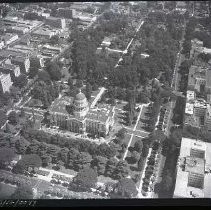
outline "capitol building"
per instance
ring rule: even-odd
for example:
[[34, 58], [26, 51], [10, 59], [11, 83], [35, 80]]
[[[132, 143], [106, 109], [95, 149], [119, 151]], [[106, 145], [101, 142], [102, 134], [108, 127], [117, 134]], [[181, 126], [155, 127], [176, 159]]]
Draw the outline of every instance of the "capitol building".
[[114, 106], [109, 105], [105, 104], [97, 104], [103, 94], [105, 89], [101, 88], [96, 96], [92, 98], [89, 104], [85, 95], [79, 89], [79, 93], [75, 97], [71, 97], [65, 96], [61, 98], [56, 99], [52, 104], [49, 110], [51, 124], [57, 126], [61, 129], [69, 131], [80, 134], [91, 134], [96, 135], [99, 137], [104, 137], [108, 135], [114, 123]]

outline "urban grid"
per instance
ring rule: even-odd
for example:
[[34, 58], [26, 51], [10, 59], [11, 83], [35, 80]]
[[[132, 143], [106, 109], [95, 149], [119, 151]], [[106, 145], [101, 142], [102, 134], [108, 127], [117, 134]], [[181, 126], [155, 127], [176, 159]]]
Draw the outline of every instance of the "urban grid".
[[54, 2], [0, 3], [0, 172], [0, 199], [89, 199], [136, 198], [141, 199], [154, 198], [211, 198], [211, 18], [210, 13], [211, 1], [152, 1], [96, 2]]

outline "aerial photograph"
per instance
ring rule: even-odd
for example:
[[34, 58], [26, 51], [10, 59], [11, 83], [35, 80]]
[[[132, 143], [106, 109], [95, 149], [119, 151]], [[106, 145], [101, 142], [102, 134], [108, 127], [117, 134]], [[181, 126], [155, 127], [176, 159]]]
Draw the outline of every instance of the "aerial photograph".
[[132, 199], [147, 200], [183, 198], [211, 198], [211, 15], [210, 17], [211, 1], [155, 1], [47, 2], [33, 2], [0, 3], [0, 206], [6, 205], [11, 200], [15, 206], [21, 200], [33, 202], [33, 200], [76, 199]]

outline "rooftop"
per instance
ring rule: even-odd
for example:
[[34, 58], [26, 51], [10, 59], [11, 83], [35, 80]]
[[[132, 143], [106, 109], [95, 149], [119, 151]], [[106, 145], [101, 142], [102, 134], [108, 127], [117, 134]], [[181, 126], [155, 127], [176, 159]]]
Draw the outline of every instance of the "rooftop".
[[66, 97], [61, 97], [63, 98], [59, 98], [55, 99], [55, 100], [52, 104], [49, 111], [52, 112], [54, 112], [64, 114], [69, 114], [66, 109], [66, 105], [70, 105], [72, 103], [73, 99], [74, 98]]
[[186, 103], [185, 112], [185, 114], [193, 115], [194, 111], [194, 104], [190, 103]]
[[180, 155], [178, 160], [177, 173], [177, 177], [175, 186], [174, 197], [194, 198], [192, 197], [211, 198], [211, 159], [210, 155], [211, 151], [211, 143], [201, 142], [203, 141], [192, 139], [186, 138], [182, 138], [180, 151]]
[[0, 65], [0, 70], [3, 69], [12, 70], [12, 71], [16, 69], [18, 67], [16, 65], [10, 64], [5, 64], [1, 66]]
[[10, 74], [7, 74], [0, 72], [0, 79], [2, 79], [6, 77], [10, 76]]
[[192, 115], [185, 115], [184, 124], [189, 125], [191, 125], [193, 127], [199, 127], [200, 125], [200, 118]]
[[1, 37], [3, 40], [7, 41], [11, 39], [12, 37], [17, 36], [19, 35], [11, 33], [7, 33]]
[[187, 101], [194, 100], [195, 98], [195, 92], [193, 91], [187, 90]]
[[4, 50], [0, 51], [0, 57], [4, 58], [8, 58], [9, 56], [16, 57], [21, 57], [19, 56], [23, 57], [26, 57], [27, 54], [25, 53], [21, 53], [16, 51], [10, 50]]
[[195, 85], [196, 79], [197, 78], [205, 79], [206, 77], [206, 68], [203, 68], [198, 66], [192, 65], [189, 70], [188, 80], [188, 84], [191, 85]]

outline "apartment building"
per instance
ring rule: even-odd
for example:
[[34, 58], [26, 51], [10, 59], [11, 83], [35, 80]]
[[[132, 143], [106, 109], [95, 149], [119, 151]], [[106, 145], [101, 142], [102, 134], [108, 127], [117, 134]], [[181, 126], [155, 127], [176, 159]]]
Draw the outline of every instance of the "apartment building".
[[1, 93], [9, 92], [10, 90], [11, 85], [12, 87], [13, 82], [11, 80], [10, 74], [5, 74], [1, 72], [0, 73], [0, 93]]

